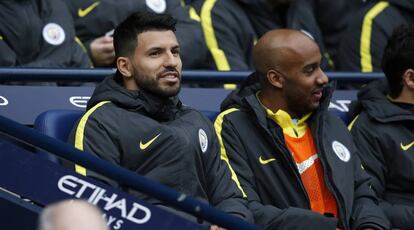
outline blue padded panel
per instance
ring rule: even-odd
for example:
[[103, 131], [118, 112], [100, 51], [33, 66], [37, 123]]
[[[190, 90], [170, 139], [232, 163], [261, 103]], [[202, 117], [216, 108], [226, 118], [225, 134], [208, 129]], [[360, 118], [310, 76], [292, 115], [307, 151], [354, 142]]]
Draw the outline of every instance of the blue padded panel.
[[[44, 134], [49, 136], [60, 140], [66, 142], [71, 131], [76, 122], [77, 122], [84, 113], [84, 111], [76, 110], [49, 110], [40, 114], [36, 119], [34, 124], [34, 128]], [[54, 155], [45, 152], [39, 151], [39, 155], [57, 163], [59, 162], [58, 158]]]
[[337, 110], [330, 110], [330, 112], [334, 114], [340, 118], [346, 125], [348, 125], [350, 121], [350, 118], [348, 112], [344, 112]]
[[207, 117], [210, 121], [214, 122], [216, 118], [219, 113], [218, 111], [203, 110], [201, 111], [200, 111], [203, 115]]

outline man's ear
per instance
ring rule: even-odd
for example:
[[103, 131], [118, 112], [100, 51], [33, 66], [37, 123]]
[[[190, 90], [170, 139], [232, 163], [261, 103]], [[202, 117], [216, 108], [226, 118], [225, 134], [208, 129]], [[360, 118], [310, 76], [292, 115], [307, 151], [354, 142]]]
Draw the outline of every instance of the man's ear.
[[132, 63], [131, 63], [129, 58], [125, 57], [118, 57], [116, 61], [117, 67], [117, 68], [122, 75], [127, 78], [132, 77], [132, 69], [131, 67]]
[[271, 85], [278, 88], [283, 88], [284, 82], [285, 79], [284, 79], [283, 75], [278, 72], [278, 71], [271, 69], [269, 71], [268, 69], [266, 76], [269, 83]]
[[404, 74], [402, 80], [404, 85], [405, 85], [412, 90], [414, 90], [414, 69], [410, 69], [412, 68], [408, 69], [404, 72]]

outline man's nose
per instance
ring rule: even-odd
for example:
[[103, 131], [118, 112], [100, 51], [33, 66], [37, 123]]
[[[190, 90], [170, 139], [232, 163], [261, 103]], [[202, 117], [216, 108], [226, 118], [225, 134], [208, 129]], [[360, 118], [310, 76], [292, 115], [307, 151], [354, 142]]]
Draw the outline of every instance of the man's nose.
[[176, 67], [178, 64], [180, 60], [180, 57], [176, 55], [175, 55], [171, 52], [167, 52], [166, 55], [164, 62], [164, 64], [165, 66]]
[[317, 79], [318, 84], [323, 85], [327, 84], [329, 80], [327, 76], [324, 72], [324, 71], [320, 69], [320, 71], [319, 75]]

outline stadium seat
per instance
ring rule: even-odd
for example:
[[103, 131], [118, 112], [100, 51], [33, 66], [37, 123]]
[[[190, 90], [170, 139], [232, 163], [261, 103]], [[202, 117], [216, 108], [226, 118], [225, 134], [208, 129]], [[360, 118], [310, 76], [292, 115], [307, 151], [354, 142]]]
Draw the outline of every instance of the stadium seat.
[[211, 121], [214, 122], [215, 120], [215, 119], [219, 113], [218, 111], [204, 110], [202, 110], [201, 113], [205, 116]]
[[349, 112], [345, 111], [347, 112], [336, 110], [330, 110], [330, 112], [334, 114], [340, 118], [346, 125], [348, 125], [350, 121]]
[[[34, 124], [34, 128], [44, 134], [49, 136], [60, 140], [66, 142], [71, 131], [73, 127], [77, 121], [84, 113], [84, 111], [78, 110], [48, 110], [38, 115], [36, 119]], [[43, 157], [56, 163], [60, 163], [59, 159], [56, 156], [46, 152], [38, 151], [38, 154]]]

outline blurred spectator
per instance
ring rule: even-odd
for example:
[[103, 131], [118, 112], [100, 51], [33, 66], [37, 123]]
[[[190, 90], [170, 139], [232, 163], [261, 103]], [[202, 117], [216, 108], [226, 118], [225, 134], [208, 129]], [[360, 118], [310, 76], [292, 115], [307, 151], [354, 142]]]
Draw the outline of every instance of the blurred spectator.
[[114, 66], [115, 56], [114, 51], [112, 34], [115, 27], [131, 13], [144, 11], [158, 13], [167, 13], [172, 15], [178, 21], [176, 34], [182, 50], [181, 56], [183, 60], [183, 68], [203, 68], [205, 64], [205, 60], [208, 55], [208, 51], [204, 41], [201, 27], [198, 16], [192, 8], [181, 3], [180, 0], [85, 0], [65, 0], [70, 9], [75, 21], [76, 34], [85, 45], [91, 58], [96, 66]]
[[65, 200], [49, 205], [44, 208], [39, 217], [38, 230], [108, 230], [107, 225], [104, 219], [100, 210], [95, 206], [83, 200]]
[[388, 1], [382, 1], [371, 3], [359, 11], [354, 15], [352, 15], [352, 19], [349, 23], [348, 28], [341, 41], [338, 56], [338, 70], [345, 71], [376, 72], [381, 72], [381, 60], [385, 46], [394, 29], [403, 24], [414, 24], [414, 0], [390, 0]]
[[312, 35], [321, 50], [322, 56], [322, 69], [327, 70], [335, 70], [335, 63], [337, 63], [337, 52], [343, 32], [345, 31], [350, 18], [356, 10], [360, 9], [369, 2], [378, 1], [376, 0], [370, 0], [366, 1], [358, 0], [338, 0], [334, 1], [330, 0], [297, 0], [292, 2], [287, 15], [287, 27], [300, 30], [304, 30]]
[[[87, 112], [73, 129], [70, 140], [75, 147], [161, 183], [187, 195], [192, 196], [224, 211], [248, 221], [252, 219], [250, 211], [246, 208], [246, 202], [227, 163], [220, 158], [219, 145], [211, 122], [197, 111], [182, 104], [177, 96], [181, 87], [181, 76], [182, 65], [180, 57], [180, 47], [174, 32], [176, 22], [170, 15], [145, 12], [133, 13], [117, 26], [114, 33], [114, 43], [117, 60], [117, 73], [108, 77], [98, 85], [88, 103]], [[77, 165], [75, 168], [78, 173], [100, 179], [114, 186], [121, 188], [150, 203], [164, 207], [168, 205], [151, 196], [125, 186]], [[195, 217], [182, 213], [191, 220], [197, 221]]]
[[79, 40], [75, 36], [75, 32], [72, 18], [68, 9], [60, 0], [0, 0], [0, 66], [5, 67], [19, 66], [22, 67], [40, 67], [63, 68], [75, 67], [88, 68], [92, 66], [85, 49], [82, 46]]
[[414, 46], [414, 25], [399, 27], [392, 35], [384, 51], [381, 65], [387, 78], [378, 82], [374, 82], [361, 90], [358, 95], [358, 106], [361, 112], [349, 127], [360, 152], [360, 157], [366, 170], [372, 177], [372, 187], [380, 199], [380, 205], [391, 221], [392, 227], [400, 229], [414, 229], [414, 175]]
[[206, 42], [211, 54], [210, 67], [221, 71], [238, 70], [248, 70], [253, 68], [251, 55], [253, 46], [255, 42], [262, 34], [271, 29], [284, 27], [285, 21], [284, 12], [286, 12], [288, 1], [280, 0], [273, 1], [263, 0], [219, 0], [215, 1], [207, 0], [195, 0], [192, 4], [200, 15], [205, 38]]
[[259, 39], [253, 50], [253, 57], [256, 70], [249, 77], [240, 88], [232, 92], [221, 104], [222, 111], [215, 121], [215, 126], [221, 147], [221, 155], [228, 159], [248, 199], [248, 204], [254, 215], [256, 223], [266, 229], [380, 229], [388, 229], [389, 223], [382, 211], [376, 204], [377, 200], [374, 193], [369, 187], [369, 176], [360, 168], [360, 162], [356, 154], [357, 150], [349, 133], [342, 121], [327, 110], [333, 89], [320, 66], [321, 55], [317, 44], [304, 33], [294, 30], [283, 29], [268, 32]]

